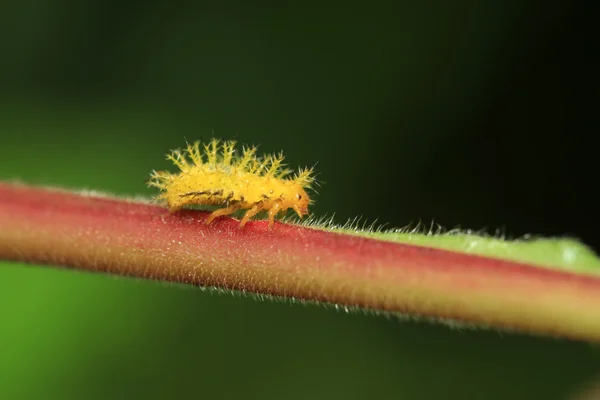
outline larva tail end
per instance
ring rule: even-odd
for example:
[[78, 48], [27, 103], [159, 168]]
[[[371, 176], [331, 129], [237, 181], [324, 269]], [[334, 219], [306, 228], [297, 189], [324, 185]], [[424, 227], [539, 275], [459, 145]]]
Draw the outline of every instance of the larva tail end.
[[166, 171], [157, 171], [153, 170], [149, 178], [146, 182], [148, 187], [154, 187], [158, 188], [162, 190], [166, 189], [168, 182], [172, 180], [172, 174]]

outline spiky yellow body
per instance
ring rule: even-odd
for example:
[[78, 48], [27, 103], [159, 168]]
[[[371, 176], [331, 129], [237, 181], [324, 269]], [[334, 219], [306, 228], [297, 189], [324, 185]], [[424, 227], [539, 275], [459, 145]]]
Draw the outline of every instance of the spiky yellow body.
[[153, 171], [148, 185], [158, 188], [163, 192], [156, 197], [166, 201], [168, 208], [173, 212], [189, 205], [212, 205], [223, 206], [212, 213], [206, 221], [208, 225], [218, 216], [227, 215], [243, 209], [247, 210], [239, 226], [244, 226], [248, 220], [262, 210], [268, 210], [269, 226], [272, 225], [277, 214], [291, 208], [301, 217], [308, 213], [308, 206], [311, 201], [306, 191], [314, 180], [311, 169], [300, 170], [293, 178], [285, 178], [292, 171], [283, 168], [283, 155], [270, 155], [260, 158], [256, 156], [257, 147], [245, 148], [240, 156], [235, 154], [235, 141], [222, 142], [214, 139], [201, 147], [201, 142], [190, 143], [184, 151], [178, 150], [171, 151], [167, 156], [179, 169], [179, 173], [171, 173], [164, 171]]

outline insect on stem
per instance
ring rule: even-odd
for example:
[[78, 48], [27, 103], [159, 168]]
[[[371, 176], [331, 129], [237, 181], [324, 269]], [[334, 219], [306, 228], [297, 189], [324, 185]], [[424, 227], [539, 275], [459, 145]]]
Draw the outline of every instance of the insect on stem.
[[200, 205], [221, 206], [206, 219], [206, 224], [211, 224], [217, 217], [229, 215], [239, 210], [246, 210], [239, 227], [243, 228], [248, 221], [261, 211], [268, 211], [269, 227], [273, 227], [276, 216], [288, 209], [293, 209], [300, 218], [308, 214], [308, 206], [313, 203], [307, 192], [311, 190], [314, 182], [313, 169], [305, 168], [299, 170], [292, 178], [285, 178], [292, 172], [283, 166], [284, 157], [282, 153], [257, 157], [257, 147], [243, 147], [241, 156], [236, 155], [235, 148], [236, 142], [214, 139], [204, 144], [199, 141], [189, 144], [185, 150], [173, 150], [167, 156], [180, 171], [175, 173], [160, 171], [153, 171], [148, 185], [160, 189], [157, 199], [165, 201], [171, 212], [192, 205]]

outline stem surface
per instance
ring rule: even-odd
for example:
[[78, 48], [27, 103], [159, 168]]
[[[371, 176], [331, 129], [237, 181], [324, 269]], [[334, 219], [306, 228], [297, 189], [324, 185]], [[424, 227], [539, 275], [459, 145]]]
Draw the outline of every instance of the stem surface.
[[0, 183], [0, 259], [55, 265], [136, 277], [232, 289], [404, 314], [452, 320], [465, 323], [587, 340], [600, 340], [600, 277], [547, 268], [510, 261], [409, 244], [404, 244], [280, 223], [269, 231], [266, 221], [252, 221], [240, 230], [238, 220], [220, 217], [208, 226], [203, 223], [209, 213], [190, 209], [171, 215], [165, 208], [142, 202], [22, 185]]

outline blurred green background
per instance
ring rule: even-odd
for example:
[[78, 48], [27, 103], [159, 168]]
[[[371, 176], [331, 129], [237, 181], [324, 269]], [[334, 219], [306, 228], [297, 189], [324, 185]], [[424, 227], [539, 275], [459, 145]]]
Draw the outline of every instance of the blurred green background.
[[[111, 192], [124, 195], [152, 195], [144, 184], [150, 170], [168, 167], [163, 154], [190, 141], [215, 136], [258, 145], [265, 152], [283, 150], [292, 166], [316, 165], [322, 185], [313, 213], [334, 216], [339, 223], [358, 215], [396, 227], [419, 221], [517, 236], [527, 234], [572, 235], [598, 250], [599, 238], [591, 217], [595, 167], [586, 135], [592, 131], [592, 113], [585, 105], [586, 81], [591, 74], [585, 30], [587, 13], [578, 2], [544, 3], [543, 9], [531, 1], [427, 3], [409, 2], [267, 2], [260, 5], [242, 1], [218, 2], [15, 1], [0, 3], [0, 179]], [[174, 398], [179, 397], [293, 399], [434, 398], [563, 399], [600, 373], [600, 352], [589, 344], [494, 332], [452, 330], [442, 326], [349, 314], [335, 310], [212, 293], [195, 288], [2, 262], [0, 276], [0, 398]]]

